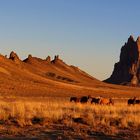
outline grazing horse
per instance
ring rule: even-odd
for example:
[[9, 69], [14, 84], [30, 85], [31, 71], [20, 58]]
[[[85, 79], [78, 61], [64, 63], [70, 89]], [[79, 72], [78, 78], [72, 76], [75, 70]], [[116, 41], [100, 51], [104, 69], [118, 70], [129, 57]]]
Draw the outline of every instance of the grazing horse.
[[77, 97], [70, 97], [70, 102], [75, 102], [76, 103], [80, 101], [81, 100]]
[[128, 99], [128, 105], [132, 105], [130, 104], [134, 105], [136, 102], [136, 97], [132, 98], [134, 99]]
[[114, 101], [111, 97], [109, 100], [109, 106], [110, 104], [114, 105]]
[[99, 103], [102, 105], [112, 105], [110, 104], [114, 105], [114, 101], [110, 98], [110, 99], [105, 98], [101, 98]]
[[91, 103], [92, 105], [92, 103], [97, 104], [101, 103], [100, 102], [100, 98], [92, 98]]
[[140, 104], [140, 100], [135, 100], [135, 104]]
[[88, 101], [91, 97], [90, 95], [86, 96], [81, 97], [80, 102], [81, 103], [87, 103]]

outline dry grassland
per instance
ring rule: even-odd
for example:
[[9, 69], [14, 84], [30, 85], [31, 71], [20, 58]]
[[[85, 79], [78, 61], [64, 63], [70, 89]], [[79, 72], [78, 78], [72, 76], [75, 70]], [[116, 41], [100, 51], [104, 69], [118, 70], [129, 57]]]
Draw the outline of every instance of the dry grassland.
[[[69, 137], [73, 137], [76, 133], [76, 135], [86, 136], [84, 137], [92, 136], [94, 132], [99, 132], [105, 135], [108, 135], [120, 137], [124, 137], [128, 138], [132, 136], [137, 139], [139, 137], [140, 125], [140, 118], [139, 120], [140, 112], [140, 105], [129, 106], [125, 103], [117, 103], [113, 106], [103, 105], [91, 105], [89, 102], [88, 104], [72, 103], [66, 100], [59, 100], [47, 100], [42, 102], [36, 101], [14, 101], [10, 102], [4, 101], [0, 101], [0, 131], [4, 129], [5, 124], [11, 126], [16, 126], [20, 128], [28, 127], [32, 127], [36, 125], [49, 128], [53, 124], [59, 124], [63, 125], [64, 132], [65, 131], [69, 134], [64, 133]], [[4, 136], [13, 135], [18, 135], [22, 134], [21, 129], [9, 129], [10, 132], [3, 134]], [[33, 135], [38, 135], [37, 133]], [[30, 133], [27, 134], [30, 136]], [[67, 131], [64, 129], [68, 129]]]

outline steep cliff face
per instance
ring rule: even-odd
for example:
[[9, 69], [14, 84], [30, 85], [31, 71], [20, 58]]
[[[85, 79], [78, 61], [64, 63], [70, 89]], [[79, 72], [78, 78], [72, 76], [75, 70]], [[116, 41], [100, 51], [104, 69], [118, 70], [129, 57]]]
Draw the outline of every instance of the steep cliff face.
[[133, 36], [130, 36], [128, 39], [127, 43], [121, 48], [120, 58], [119, 62], [114, 65], [114, 69], [112, 74], [110, 78], [106, 79], [105, 82], [116, 84], [123, 84], [136, 86], [139, 85], [140, 81], [140, 37], [138, 37], [136, 41], [134, 40]]

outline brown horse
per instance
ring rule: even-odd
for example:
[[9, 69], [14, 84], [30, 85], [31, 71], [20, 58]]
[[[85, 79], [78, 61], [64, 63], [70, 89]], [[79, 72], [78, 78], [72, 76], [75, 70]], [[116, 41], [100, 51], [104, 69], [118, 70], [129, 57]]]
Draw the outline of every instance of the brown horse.
[[114, 105], [114, 102], [111, 97], [110, 99], [105, 98], [101, 98], [99, 104], [104, 105]]

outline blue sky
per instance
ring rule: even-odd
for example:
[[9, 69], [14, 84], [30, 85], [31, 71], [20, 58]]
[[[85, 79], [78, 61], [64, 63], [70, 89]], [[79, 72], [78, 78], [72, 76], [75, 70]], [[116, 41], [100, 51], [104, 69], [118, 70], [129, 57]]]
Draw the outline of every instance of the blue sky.
[[140, 1], [138, 0], [71, 0], [0, 0], [0, 54], [9, 54], [11, 50], [16, 51], [22, 59], [26, 58], [29, 53], [36, 56], [43, 58], [47, 57], [49, 55], [53, 57], [55, 54], [59, 54], [62, 59], [68, 64], [72, 64], [79, 67], [83, 70], [87, 72], [98, 79], [102, 80], [110, 76], [112, 72], [114, 63], [119, 60], [119, 55], [121, 46], [126, 42], [128, 37], [132, 34], [136, 39], [140, 32]]

